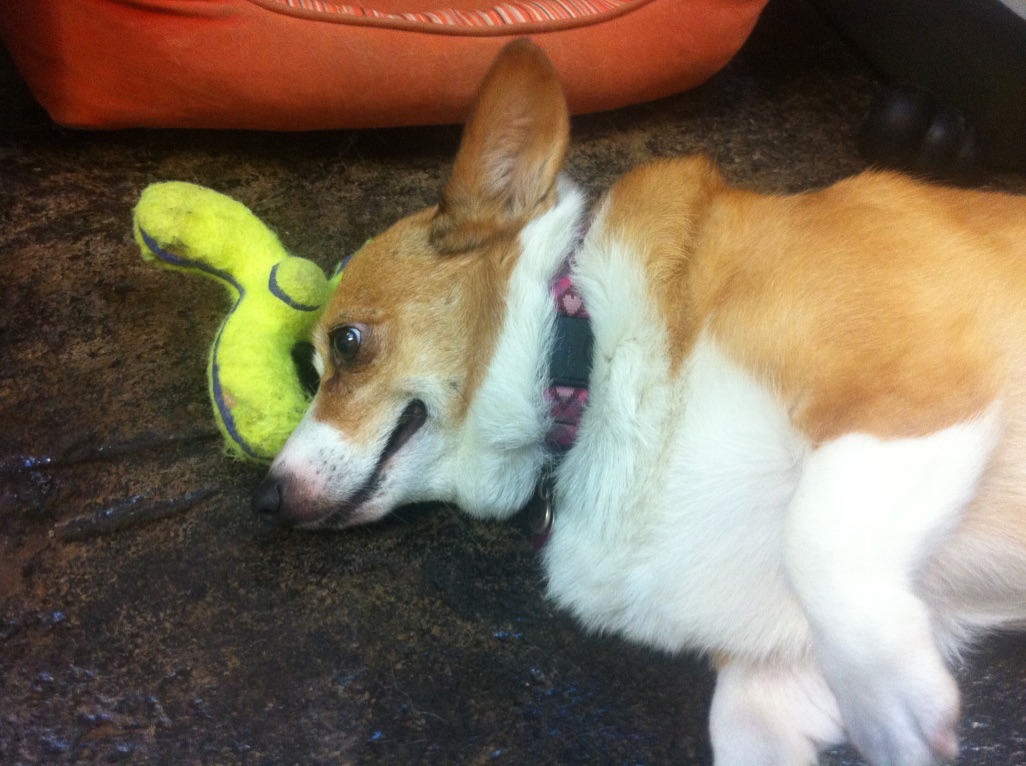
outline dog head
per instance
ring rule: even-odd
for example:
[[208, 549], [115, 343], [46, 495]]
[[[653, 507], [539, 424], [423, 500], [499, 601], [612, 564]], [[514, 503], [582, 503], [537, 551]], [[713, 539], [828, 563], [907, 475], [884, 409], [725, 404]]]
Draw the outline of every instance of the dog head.
[[451, 458], [466, 439], [465, 422], [483, 381], [502, 328], [506, 289], [520, 253], [520, 234], [529, 223], [549, 210], [556, 201], [558, 178], [569, 139], [569, 119], [565, 100], [553, 67], [540, 49], [525, 40], [507, 45], [486, 75], [464, 130], [459, 152], [438, 204], [403, 219], [372, 240], [350, 263], [313, 336], [321, 384], [308, 412], [275, 461], [253, 500], [255, 509], [264, 516], [303, 527], [342, 527], [376, 520], [400, 504], [428, 500], [458, 501], [461, 463]]

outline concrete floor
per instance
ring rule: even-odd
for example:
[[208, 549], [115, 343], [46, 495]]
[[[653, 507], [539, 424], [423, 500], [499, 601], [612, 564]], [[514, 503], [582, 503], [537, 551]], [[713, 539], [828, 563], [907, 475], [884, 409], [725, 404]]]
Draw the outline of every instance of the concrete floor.
[[[227, 305], [219, 286], [159, 271], [141, 262], [130, 234], [131, 209], [146, 183], [174, 178], [205, 184], [240, 199], [277, 230], [291, 251], [330, 266], [400, 215], [432, 202], [459, 138], [458, 128], [284, 135], [166, 132], [76, 133], [52, 126], [28, 100], [5, 60], [0, 85], [0, 256], [4, 277], [0, 359], [0, 763], [333, 764], [709, 764], [706, 718], [713, 676], [698, 659], [658, 655], [611, 639], [588, 637], [544, 601], [539, 570], [522, 525], [477, 524], [447, 508], [414, 508], [376, 527], [335, 534], [297, 534], [267, 529], [250, 517], [247, 500], [262, 471], [225, 458], [213, 427], [204, 385], [205, 352]], [[702, 88], [656, 103], [575, 120], [570, 171], [594, 192], [631, 165], [651, 157], [703, 151], [720, 161], [731, 180], [759, 190], [794, 190], [825, 184], [860, 169], [853, 132], [878, 84], [873, 73], [797, 1], [774, 0], [751, 43], [727, 69]], [[963, 765], [1026, 764], [1026, 640], [990, 639], [960, 670], [965, 699]], [[1026, 191], [1024, 177], [990, 176], [988, 184]], [[826, 758], [833, 765], [859, 762], [847, 749]], [[118, 530], [103, 520], [108, 510], [129, 523]]]

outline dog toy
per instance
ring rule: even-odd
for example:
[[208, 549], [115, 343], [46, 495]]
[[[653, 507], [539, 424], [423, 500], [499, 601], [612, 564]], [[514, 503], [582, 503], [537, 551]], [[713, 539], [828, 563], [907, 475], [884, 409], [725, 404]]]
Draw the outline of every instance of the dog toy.
[[276, 235], [244, 205], [211, 189], [183, 182], [155, 183], [144, 190], [134, 212], [134, 234], [145, 260], [167, 269], [209, 277], [227, 286], [234, 303], [217, 333], [209, 354], [207, 377], [216, 420], [230, 454], [256, 462], [269, 462], [278, 452], [309, 406], [310, 391], [304, 384], [302, 370], [302, 345], [307, 342], [313, 325], [341, 276], [341, 266], [330, 281], [314, 262], [289, 255]]

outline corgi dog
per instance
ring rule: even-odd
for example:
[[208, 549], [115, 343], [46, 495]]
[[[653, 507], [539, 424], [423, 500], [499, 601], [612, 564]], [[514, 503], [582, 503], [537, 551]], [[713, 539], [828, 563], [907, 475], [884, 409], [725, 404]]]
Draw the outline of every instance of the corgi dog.
[[[936, 187], [888, 173], [868, 172], [815, 192], [787, 196], [759, 194], [730, 187], [709, 160], [698, 158], [657, 161], [629, 172], [592, 206], [561, 170], [569, 139], [568, 109], [555, 70], [538, 46], [520, 40], [503, 49], [478, 92], [450, 175], [436, 204], [393, 225], [353, 257], [314, 334], [320, 390], [253, 498], [257, 512], [295, 527], [339, 528], [378, 520], [400, 504], [431, 500], [453, 503], [477, 518], [508, 518], [545, 488], [552, 524], [540, 553], [550, 599], [591, 628], [665, 650], [704, 652], [718, 669], [709, 725], [716, 766], [790, 766], [815, 763], [822, 750], [848, 740], [875, 766], [920, 766], [956, 758], [959, 692], [948, 666], [973, 639], [989, 629], [1026, 625], [1026, 198]], [[554, 387], [555, 368], [569, 377]]]

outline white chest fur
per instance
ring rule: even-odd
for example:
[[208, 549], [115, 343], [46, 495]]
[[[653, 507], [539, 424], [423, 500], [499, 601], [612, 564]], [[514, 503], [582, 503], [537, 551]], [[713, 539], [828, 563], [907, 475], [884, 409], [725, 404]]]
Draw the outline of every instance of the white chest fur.
[[728, 662], [714, 701], [712, 735], [718, 764], [811, 763], [819, 749], [847, 735], [875, 763], [928, 763], [955, 755], [958, 692], [937, 647], [956, 648], [964, 627], [954, 613], [943, 628], [915, 590], [916, 574], [949, 540], [977, 488], [1004, 427], [1000, 399], [979, 415], [927, 435], [892, 440], [851, 432], [814, 448], [796, 429], [773, 393], [734, 362], [708, 334], [701, 334], [678, 374], [672, 374], [665, 327], [649, 297], [645, 273], [628, 249], [587, 244], [580, 256], [575, 278], [592, 315], [596, 347], [590, 399], [575, 445], [557, 471], [554, 527], [543, 557], [551, 598], [591, 629], [612, 632], [667, 651], [690, 649], [715, 652]]
[[805, 651], [809, 629], [784, 576], [784, 511], [795, 490], [807, 447], [769, 392], [727, 360], [712, 341], [702, 337], [678, 379], [670, 379], [661, 337], [643, 343], [633, 336], [637, 349], [630, 349], [630, 331], [620, 334], [618, 353], [602, 353], [610, 336], [595, 326], [599, 349], [591, 400], [578, 443], [561, 468], [558, 479], [556, 525], [544, 555], [551, 597], [593, 629], [612, 631], [670, 651], [686, 648], [717, 649], [750, 655]]

